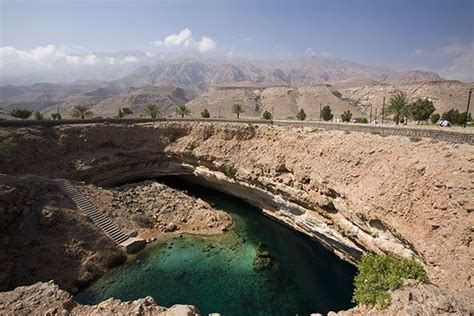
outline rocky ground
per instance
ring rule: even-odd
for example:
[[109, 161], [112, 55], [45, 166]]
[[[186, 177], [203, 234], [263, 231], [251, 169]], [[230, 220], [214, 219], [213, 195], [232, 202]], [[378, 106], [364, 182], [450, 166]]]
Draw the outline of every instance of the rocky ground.
[[365, 306], [358, 306], [347, 311], [343, 311], [338, 313], [330, 312], [327, 316], [344, 315], [370, 315], [375, 316], [380, 315], [444, 315], [448, 314], [465, 315], [472, 313], [472, 309], [474, 298], [471, 296], [463, 296], [448, 290], [440, 288], [431, 284], [420, 284], [413, 280], [406, 280], [402, 289], [391, 292], [392, 301], [391, 305], [385, 310], [379, 310], [373, 307]]
[[28, 285], [35, 282], [53, 280], [63, 289], [73, 292], [95, 280], [109, 270], [126, 260], [126, 255], [83, 214], [76, 209], [75, 205], [71, 203], [51, 180], [39, 177], [18, 177], [0, 176], [0, 261], [2, 265], [0, 272], [0, 290], [11, 290], [20, 285]]
[[135, 301], [123, 302], [119, 300], [110, 299], [93, 306], [77, 304], [69, 293], [61, 289], [51, 281], [47, 283], [37, 283], [30, 286], [18, 287], [14, 291], [6, 292], [0, 292], [0, 311], [2, 315], [84, 315], [151, 315], [174, 316], [190, 316], [199, 315], [199, 311], [195, 307], [187, 305], [175, 305], [169, 308], [160, 307], [151, 297], [146, 297]]
[[159, 237], [165, 233], [175, 232], [205, 235], [219, 234], [226, 230], [232, 223], [232, 218], [226, 213], [215, 209], [205, 201], [191, 197], [184, 193], [154, 181], [144, 181], [144, 182], [129, 184], [109, 189], [88, 185], [80, 187], [81, 192], [86, 196], [116, 223], [123, 231], [133, 235], [138, 235], [143, 238], [148, 239], [155, 237]]
[[[95, 184], [112, 184], [124, 179], [171, 174], [185, 174], [225, 192], [230, 192], [263, 209], [270, 216], [316, 239], [346, 260], [356, 260], [363, 250], [400, 256], [414, 256], [425, 266], [431, 282], [439, 288], [433, 295], [443, 295], [457, 312], [457, 301], [467, 310], [474, 311], [473, 303], [462, 298], [474, 296], [473, 246], [472, 242], [474, 222], [474, 149], [473, 145], [445, 143], [433, 140], [315, 129], [235, 124], [161, 123], [160, 124], [63, 126], [50, 128], [3, 129], [0, 133], [0, 140], [7, 140], [15, 144], [0, 165], [0, 172], [11, 174], [36, 174], [52, 177], [63, 177]], [[179, 203], [169, 202], [176, 193], [153, 182], [113, 189], [100, 189], [91, 185], [82, 185], [81, 190], [97, 203], [121, 226], [144, 235], [148, 228], [157, 233], [168, 229], [171, 221], [180, 231], [193, 232], [192, 223], [199, 224], [194, 232], [220, 232], [227, 224], [210, 227], [212, 216], [204, 215], [204, 222], [193, 212], [185, 212], [177, 216], [162, 203], [182, 212]], [[207, 212], [210, 206], [188, 199], [185, 204]], [[408, 302], [401, 296], [393, 302]], [[141, 220], [143, 214], [151, 222]], [[154, 204], [147, 202], [157, 196]], [[217, 216], [218, 221], [225, 219]]]

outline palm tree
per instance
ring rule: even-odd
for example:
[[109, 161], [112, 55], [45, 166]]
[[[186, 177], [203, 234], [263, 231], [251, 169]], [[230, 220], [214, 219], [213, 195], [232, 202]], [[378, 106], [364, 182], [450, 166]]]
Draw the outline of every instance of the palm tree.
[[44, 116], [41, 112], [37, 111], [34, 113], [34, 116], [35, 120], [43, 120], [44, 118]]
[[398, 125], [401, 119], [406, 113], [407, 99], [404, 93], [402, 92], [398, 92], [397, 94], [393, 95], [390, 99], [388, 109], [389, 114], [393, 114], [395, 123]]
[[240, 114], [245, 112], [245, 111], [242, 106], [241, 104], [234, 104], [232, 107], [232, 112], [236, 114], [238, 119], [240, 118]]
[[187, 108], [185, 104], [181, 105], [176, 108], [176, 113], [177, 115], [181, 115], [181, 118], [184, 118], [185, 115], [190, 115], [190, 110]]
[[7, 114], [10, 115], [10, 116], [22, 119], [27, 119], [32, 115], [32, 111], [31, 111], [24, 109], [17, 109], [19, 108], [12, 110]]
[[71, 114], [73, 118], [79, 119], [79, 118], [83, 120], [87, 118], [91, 118], [93, 117], [93, 113], [87, 106], [77, 105], [79, 106], [75, 106]]
[[150, 104], [148, 104], [144, 109], [145, 113], [149, 115], [150, 115], [151, 118], [156, 118], [160, 113], [156, 105], [152, 103]]

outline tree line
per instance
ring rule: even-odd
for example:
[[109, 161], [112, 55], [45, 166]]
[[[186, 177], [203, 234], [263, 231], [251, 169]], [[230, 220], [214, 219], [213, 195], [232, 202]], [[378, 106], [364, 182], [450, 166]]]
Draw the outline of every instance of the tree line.
[[[419, 123], [427, 123], [429, 119], [434, 125], [441, 119], [450, 121], [453, 124], [457, 124], [461, 125], [472, 120], [471, 113], [460, 112], [456, 109], [451, 109], [441, 114], [435, 113], [436, 109], [430, 99], [420, 99], [410, 103], [404, 93], [400, 92], [392, 96], [389, 101], [384, 117], [391, 117], [396, 124], [407, 124], [410, 119]], [[45, 118], [42, 112], [16, 108], [8, 113], [11, 116], [22, 119], [29, 119], [32, 115], [35, 120], [44, 120]], [[72, 118], [77, 119], [89, 119], [94, 117], [94, 113], [87, 106], [79, 105], [74, 107], [71, 113]], [[150, 103], [144, 107], [140, 116], [148, 116], [151, 118], [156, 118], [162, 116], [156, 104]], [[340, 116], [341, 122], [349, 122], [368, 123], [367, 117], [357, 117], [353, 119], [353, 115], [350, 110], [345, 110]], [[327, 121], [333, 120], [334, 118], [331, 107], [327, 105], [321, 108], [320, 115], [320, 119]], [[177, 106], [175, 110], [176, 115], [182, 118], [192, 115], [190, 110], [185, 104]], [[123, 107], [118, 109], [117, 113], [113, 118], [122, 119], [135, 113], [128, 107]], [[244, 107], [240, 103], [236, 103], [231, 106], [231, 110], [239, 120], [240, 115], [245, 112]], [[296, 119], [301, 120], [305, 120], [307, 115], [302, 107], [296, 115]], [[272, 120], [273, 116], [267, 109], [262, 114], [262, 118], [266, 120]], [[63, 116], [57, 111], [51, 114], [51, 120], [61, 120]], [[210, 118], [211, 114], [206, 107], [200, 114], [202, 118]]]

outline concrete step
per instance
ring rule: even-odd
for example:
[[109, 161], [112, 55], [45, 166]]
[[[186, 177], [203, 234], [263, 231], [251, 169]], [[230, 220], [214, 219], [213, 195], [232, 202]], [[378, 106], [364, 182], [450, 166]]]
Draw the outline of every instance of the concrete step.
[[101, 229], [108, 237], [112, 239], [115, 243], [120, 244], [129, 239], [129, 237], [124, 234], [117, 225], [116, 225], [104, 214], [98, 210], [94, 204], [90, 202], [90, 200], [83, 196], [81, 192], [78, 190], [68, 181], [64, 179], [54, 179], [63, 192], [67, 194], [71, 200], [75, 203], [77, 207], [83, 211], [89, 218], [91, 218], [95, 225]]

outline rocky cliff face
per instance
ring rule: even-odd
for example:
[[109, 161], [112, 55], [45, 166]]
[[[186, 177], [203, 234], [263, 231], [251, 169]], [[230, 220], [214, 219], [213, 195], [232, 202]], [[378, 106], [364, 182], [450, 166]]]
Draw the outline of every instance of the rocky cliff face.
[[405, 257], [414, 256], [426, 267], [431, 281], [440, 286], [461, 290], [472, 290], [473, 284], [471, 266], [472, 238], [473, 185], [472, 181], [474, 149], [471, 145], [442, 143], [427, 139], [414, 139], [332, 131], [265, 126], [217, 124], [161, 123], [129, 126], [100, 125], [66, 126], [44, 129], [22, 129], [3, 132], [2, 137], [15, 141], [18, 147], [10, 154], [11, 163], [0, 163], [0, 171], [8, 173], [35, 173], [66, 177], [102, 185], [111, 185], [130, 180], [172, 174], [236, 195], [261, 208], [269, 216], [307, 234], [348, 261], [355, 262], [365, 250]]

